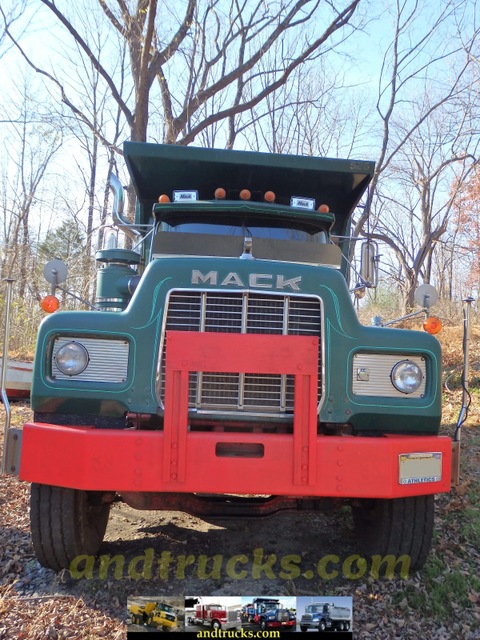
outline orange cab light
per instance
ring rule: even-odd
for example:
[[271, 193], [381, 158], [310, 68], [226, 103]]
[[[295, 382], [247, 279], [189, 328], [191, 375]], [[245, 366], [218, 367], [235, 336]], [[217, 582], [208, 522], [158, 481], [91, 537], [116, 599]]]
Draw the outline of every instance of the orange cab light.
[[264, 200], [268, 202], [274, 202], [276, 197], [275, 193], [272, 191], [266, 191], [264, 195]]
[[245, 200], [250, 200], [251, 196], [251, 192], [247, 189], [244, 189], [240, 191], [240, 199]]
[[59, 300], [53, 295], [47, 295], [40, 301], [40, 305], [43, 311], [48, 313], [52, 313], [59, 309]]
[[169, 195], [163, 194], [158, 197], [158, 202], [161, 203], [169, 203], [170, 201]]
[[442, 323], [440, 319], [434, 316], [430, 316], [424, 321], [423, 327], [425, 331], [432, 335], [439, 333], [442, 328]]
[[329, 213], [330, 209], [328, 205], [326, 204], [322, 204], [318, 207], [318, 211], [321, 213]]
[[214, 195], [215, 199], [225, 199], [226, 197], [226, 190], [223, 188], [220, 187], [215, 190]]

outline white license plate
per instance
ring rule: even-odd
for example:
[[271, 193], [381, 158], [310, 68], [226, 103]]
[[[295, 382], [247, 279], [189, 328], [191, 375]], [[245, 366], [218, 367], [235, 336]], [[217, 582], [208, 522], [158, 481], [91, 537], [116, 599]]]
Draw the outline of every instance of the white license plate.
[[438, 452], [423, 452], [421, 453], [407, 453], [399, 455], [399, 483], [403, 485], [410, 484], [428, 483], [441, 481], [442, 475], [442, 453]]

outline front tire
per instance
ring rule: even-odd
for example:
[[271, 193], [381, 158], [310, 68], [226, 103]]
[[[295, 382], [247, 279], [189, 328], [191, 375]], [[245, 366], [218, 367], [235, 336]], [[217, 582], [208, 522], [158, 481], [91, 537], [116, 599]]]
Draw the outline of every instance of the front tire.
[[31, 485], [30, 508], [31, 537], [36, 557], [42, 566], [58, 571], [69, 567], [72, 561], [79, 555], [96, 555], [103, 540], [109, 516], [110, 504], [102, 502], [102, 494], [98, 493], [34, 483]]
[[422, 568], [426, 561], [431, 547], [433, 533], [434, 515], [434, 495], [426, 495], [403, 498], [387, 499], [361, 500], [359, 505], [353, 506], [353, 513], [356, 535], [362, 547], [363, 552], [369, 559], [374, 555], [379, 555], [383, 558], [388, 555], [392, 555], [397, 559], [401, 556], [406, 555], [410, 557], [410, 569], [416, 570]]

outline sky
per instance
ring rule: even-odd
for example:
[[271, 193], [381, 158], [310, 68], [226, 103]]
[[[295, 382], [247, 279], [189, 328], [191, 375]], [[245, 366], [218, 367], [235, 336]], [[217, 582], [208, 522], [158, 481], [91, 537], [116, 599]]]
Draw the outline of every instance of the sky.
[[326, 602], [334, 604], [335, 606], [352, 608], [352, 596], [333, 596], [326, 594], [324, 595], [320, 594], [317, 596], [301, 596], [297, 598], [297, 616], [300, 617], [303, 613], [307, 605], [316, 603], [317, 602]]

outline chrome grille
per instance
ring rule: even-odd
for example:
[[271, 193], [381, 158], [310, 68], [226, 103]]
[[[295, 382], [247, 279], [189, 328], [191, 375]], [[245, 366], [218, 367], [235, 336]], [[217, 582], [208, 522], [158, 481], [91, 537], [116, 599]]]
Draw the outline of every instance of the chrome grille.
[[[244, 292], [188, 291], [171, 291], [167, 306], [157, 387], [157, 391], [162, 407], [164, 400], [165, 362], [166, 342], [169, 330], [183, 331], [291, 335], [311, 335], [321, 337], [321, 301], [315, 297]], [[261, 374], [209, 373], [191, 372], [189, 384], [189, 408], [204, 412], [242, 412], [278, 415], [293, 412], [294, 380], [292, 375]], [[319, 401], [321, 393], [321, 349], [319, 355]]]

